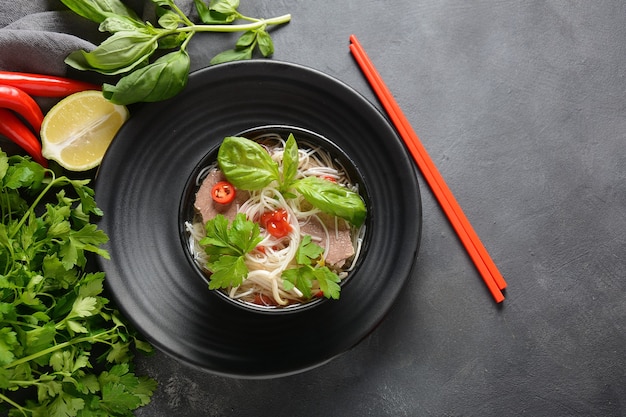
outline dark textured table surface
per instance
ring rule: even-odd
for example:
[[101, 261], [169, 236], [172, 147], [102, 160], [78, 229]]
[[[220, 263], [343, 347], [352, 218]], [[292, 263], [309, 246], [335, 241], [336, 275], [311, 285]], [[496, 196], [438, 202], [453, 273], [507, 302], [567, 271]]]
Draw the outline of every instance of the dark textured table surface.
[[[161, 355], [140, 361], [140, 367], [161, 382], [152, 404], [137, 412], [137, 416], [475, 416], [613, 416], [626, 414], [626, 5], [619, 1], [399, 1], [345, 1], [340, 2], [268, 1], [242, 2], [241, 9], [262, 15], [293, 14], [292, 23], [273, 32], [276, 49], [274, 58], [317, 68], [345, 82], [379, 105], [348, 51], [348, 35], [357, 34], [509, 284], [503, 305], [496, 306], [421, 175], [424, 216], [422, 242], [416, 265], [404, 291], [382, 324], [359, 345], [322, 367], [298, 375], [270, 380], [237, 380], [200, 373]], [[191, 46], [197, 65], [215, 53], [199, 39]]]
[[[276, 50], [273, 59], [303, 64], [339, 78], [379, 105], [348, 50], [348, 35], [357, 34], [509, 284], [503, 304], [496, 305], [421, 175], [423, 210], [423, 231], [419, 256], [404, 291], [379, 327], [356, 347], [321, 367], [294, 376], [265, 380], [240, 380], [203, 373], [161, 354], [138, 360], [139, 371], [155, 377], [160, 384], [151, 404], [135, 412], [139, 417], [263, 416], [626, 416], [626, 3], [619, 1], [406, 0], [384, 1], [361, 0], [325, 1], [242, 0], [241, 11], [256, 17], [292, 13], [292, 23], [272, 32]], [[215, 53], [231, 44], [232, 38], [196, 36], [190, 46], [194, 68], [204, 67]]]

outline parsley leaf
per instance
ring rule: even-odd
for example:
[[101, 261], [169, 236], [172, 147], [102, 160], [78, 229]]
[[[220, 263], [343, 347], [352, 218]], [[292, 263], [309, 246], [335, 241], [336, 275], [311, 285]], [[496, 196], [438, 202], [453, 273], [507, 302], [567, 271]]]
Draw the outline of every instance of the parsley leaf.
[[[107, 258], [109, 254], [100, 245], [109, 239], [91, 220], [102, 214], [95, 203], [93, 190], [87, 186], [89, 181], [59, 176], [26, 157], [8, 155], [0, 150], [0, 300], [0, 402], [11, 405], [8, 416], [100, 416], [115, 417], [132, 415], [132, 410], [148, 403], [156, 384], [151, 378], [137, 377], [130, 371], [129, 364], [133, 357], [133, 348], [149, 353], [152, 346], [140, 340], [103, 295], [104, 272], [94, 272], [89, 264], [90, 254]], [[114, 369], [118, 379], [113, 383], [104, 380]], [[91, 356], [95, 345], [102, 354], [98, 357]], [[23, 399], [23, 404], [16, 403], [16, 398]]]
[[282, 274], [283, 282], [283, 287], [288, 291], [296, 287], [307, 299], [312, 297], [312, 289], [314, 282], [317, 282], [323, 294], [326, 298], [338, 299], [340, 295], [340, 279], [338, 275], [325, 266], [321, 266], [321, 257], [324, 251], [320, 246], [312, 242], [311, 236], [305, 235], [302, 240], [296, 253], [296, 262], [301, 266], [284, 270]]
[[296, 263], [303, 265], [310, 265], [313, 260], [317, 259], [321, 256], [324, 251], [322, 247], [312, 242], [312, 239], [310, 235], [305, 235], [302, 240], [296, 254]]
[[245, 255], [253, 250], [261, 241], [260, 230], [257, 224], [246, 219], [245, 213], [238, 213], [230, 226], [228, 220], [221, 214], [208, 221], [205, 226], [206, 236], [198, 242], [204, 247], [208, 257], [207, 267], [212, 273], [209, 284], [209, 289], [227, 288], [240, 285], [247, 276], [249, 271], [244, 261]]

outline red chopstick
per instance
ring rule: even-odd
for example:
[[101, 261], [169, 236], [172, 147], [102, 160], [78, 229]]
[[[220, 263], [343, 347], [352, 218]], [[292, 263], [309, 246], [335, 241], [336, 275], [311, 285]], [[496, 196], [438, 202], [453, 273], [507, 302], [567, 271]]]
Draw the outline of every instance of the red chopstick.
[[355, 35], [350, 35], [350, 50], [361, 69], [399, 133], [446, 215], [483, 279], [494, 299], [498, 304], [505, 299], [501, 290], [505, 289], [507, 284], [474, 230], [424, 147], [371, 61], [361, 45]]

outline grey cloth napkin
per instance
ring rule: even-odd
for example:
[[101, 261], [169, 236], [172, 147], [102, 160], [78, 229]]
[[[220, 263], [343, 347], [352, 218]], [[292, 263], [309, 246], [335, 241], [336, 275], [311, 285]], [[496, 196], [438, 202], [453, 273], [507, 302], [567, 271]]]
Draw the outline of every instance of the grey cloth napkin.
[[[99, 32], [97, 24], [73, 13], [60, 0], [0, 0], [0, 70], [28, 72], [65, 76], [72, 71], [64, 62], [65, 57], [73, 51], [80, 49], [91, 50], [108, 35]], [[123, 1], [141, 16], [148, 18], [153, 9], [151, 1], [137, 0]]]
[[[106, 80], [100, 74], [75, 70], [65, 64], [64, 60], [71, 52], [81, 49], [91, 51], [110, 34], [99, 32], [97, 23], [88, 20], [72, 12], [59, 0], [0, 0], [0, 70], [35, 73], [68, 77], [98, 83]], [[154, 18], [154, 4], [148, 0], [124, 0], [137, 14], [147, 20]], [[17, 153], [21, 152], [17, 146], [0, 135], [0, 148], [9, 153]], [[60, 99], [34, 97], [45, 113]], [[183, 0], [187, 11], [193, 0]]]

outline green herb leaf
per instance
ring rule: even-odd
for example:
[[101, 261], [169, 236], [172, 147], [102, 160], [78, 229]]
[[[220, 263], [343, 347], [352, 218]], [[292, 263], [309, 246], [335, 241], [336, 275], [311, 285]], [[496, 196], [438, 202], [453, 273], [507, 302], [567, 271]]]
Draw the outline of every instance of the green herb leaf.
[[[275, 49], [266, 27], [290, 22], [291, 18], [289, 14], [273, 18], [265, 19], [244, 16], [238, 12], [239, 0], [211, 0], [208, 5], [202, 0], [194, 0], [197, 13], [203, 24], [195, 24], [176, 4], [173, 0], [151, 0], [155, 7], [157, 22], [144, 22], [129, 8], [119, 0], [62, 0], [64, 4], [76, 13], [100, 24], [99, 30], [112, 34], [91, 52], [81, 50], [70, 53], [65, 60], [68, 65], [79, 70], [99, 72], [106, 75], [130, 74], [132, 76], [114, 89], [110, 84], [105, 84], [109, 97], [116, 97], [118, 103], [129, 104], [141, 101], [159, 101], [164, 100], [178, 93], [185, 85], [190, 66], [184, 65], [176, 59], [176, 70], [167, 71], [157, 70], [159, 77], [152, 75], [152, 79], [144, 84], [138, 81], [147, 75], [142, 69], [160, 58], [153, 60], [155, 49], [176, 49], [186, 55], [185, 51], [188, 43], [196, 32], [244, 32], [244, 36], [240, 37], [234, 49], [225, 51], [214, 57], [209, 63], [213, 64], [252, 58], [253, 51], [258, 46], [263, 56], [270, 56]], [[131, 94], [127, 90], [133, 90], [138, 86], [143, 87], [141, 93]], [[245, 20], [245, 23], [233, 24], [238, 19]], [[186, 73], [181, 77], [180, 73], [184, 68]]]
[[310, 299], [312, 295], [311, 289], [315, 278], [313, 273], [313, 269], [309, 266], [305, 266], [298, 268], [290, 268], [282, 272], [283, 283], [283, 287], [288, 291], [295, 287], [302, 293], [305, 299]]
[[256, 43], [257, 35], [257, 31], [254, 30], [250, 30], [243, 33], [237, 40], [235, 45], [236, 49], [243, 49], [252, 46], [253, 48], [255, 41]]
[[224, 51], [218, 54], [211, 59], [210, 64], [213, 65], [229, 62], [245, 60], [248, 60], [252, 58], [252, 54], [253, 48], [248, 47], [241, 49], [233, 49]]
[[296, 254], [296, 261], [299, 267], [287, 269], [282, 274], [284, 290], [290, 290], [295, 287], [308, 299], [312, 297], [312, 287], [316, 281], [325, 297], [329, 298], [338, 299], [340, 294], [339, 278], [338, 275], [325, 266], [313, 266], [314, 261], [319, 259], [324, 252], [323, 248], [312, 242], [310, 235], [305, 235], [301, 241]]
[[92, 51], [88, 52], [82, 51], [78, 51], [71, 54], [66, 58], [65, 62], [76, 69], [97, 71], [103, 74], [114, 75], [128, 72], [140, 66], [145, 65], [152, 54], [158, 47], [158, 37], [154, 35], [137, 31], [121, 31], [113, 34]]
[[158, 22], [162, 28], [171, 30], [175, 29], [179, 27], [179, 25], [184, 24], [184, 22], [178, 14], [174, 12], [170, 11], [166, 11], [164, 14], [159, 17]]
[[108, 16], [101, 24], [100, 22], [99, 30], [102, 32], [116, 33], [117, 32], [139, 31], [148, 33], [148, 27], [142, 22], [128, 17], [116, 15]]
[[179, 93], [186, 85], [190, 66], [190, 61], [187, 52], [183, 50], [179, 50], [164, 55], [151, 64], [139, 69], [124, 77], [115, 85], [103, 84], [103, 95], [113, 103], [125, 105], [137, 102], [152, 102], [164, 100], [172, 97]]
[[61, 0], [63, 4], [76, 13], [86, 18], [95, 22], [100, 23], [110, 16], [118, 16], [127, 17], [134, 20], [140, 20], [132, 10], [119, 0]]
[[223, 255], [216, 261], [209, 264], [208, 267], [212, 272], [209, 284], [209, 289], [228, 288], [232, 286], [239, 286], [247, 276], [249, 272], [242, 256]]
[[225, 24], [233, 22], [237, 18], [237, 14], [223, 14], [209, 8], [203, 0], [194, 0], [195, 5], [199, 16], [201, 20], [204, 24], [214, 25], [215, 24]]
[[204, 247], [208, 257], [207, 267], [212, 273], [209, 284], [209, 289], [226, 288], [240, 285], [247, 276], [249, 272], [244, 260], [245, 255], [253, 250], [262, 240], [259, 227], [256, 223], [247, 220], [243, 213], [238, 213], [230, 226], [227, 219], [221, 214], [210, 220], [205, 224], [206, 236], [199, 243]]
[[239, 137], [226, 137], [223, 142], [218, 152], [218, 161], [220, 168], [226, 177], [234, 186], [243, 190], [257, 190], [263, 188], [273, 181], [278, 181], [280, 178], [277, 162], [273, 161], [268, 153], [262, 146], [255, 142], [245, 138]]
[[[144, 351], [151, 351], [149, 344], [140, 341], [114, 308], [108, 306], [109, 301], [102, 296], [104, 272], [88, 273], [88, 251], [107, 258], [108, 254], [101, 246], [108, 238], [89, 217], [102, 214], [95, 204], [93, 191], [86, 180], [77, 180], [61, 177], [22, 156], [9, 157], [0, 150], [0, 211], [3, 215], [0, 225], [0, 374], [0, 395], [4, 398], [21, 398], [26, 404], [11, 403], [15, 406], [7, 415], [60, 416], [130, 416], [133, 409], [148, 402], [154, 390], [154, 380], [138, 378], [128, 372], [128, 362], [132, 360], [131, 344]], [[98, 381], [97, 374], [112, 368], [112, 361], [125, 363], [126, 375], [118, 376], [114, 390], [109, 391]], [[97, 345], [104, 347], [102, 356], [92, 359], [90, 350]], [[109, 360], [96, 366], [95, 360]], [[121, 400], [117, 394], [123, 392], [126, 396]]]
[[305, 199], [315, 207], [325, 212], [342, 218], [347, 220], [355, 226], [359, 226], [363, 224], [366, 214], [366, 209], [365, 204], [360, 195], [336, 183], [316, 177], [306, 177], [295, 182], [293, 185], [296, 190], [303, 195]]
[[239, 0], [211, 0], [209, 5], [209, 9], [222, 14], [227, 15], [238, 14], [237, 9], [240, 3]]
[[305, 235], [300, 243], [299, 247], [296, 254], [296, 262], [301, 265], [310, 265], [312, 261], [317, 259], [324, 253], [324, 249], [317, 244], [313, 243], [310, 235]]
[[314, 275], [319, 285], [321, 290], [326, 298], [339, 299], [340, 295], [340, 288], [339, 284], [340, 280], [337, 274], [333, 272], [327, 267], [323, 267], [319, 268], [314, 268]]
[[295, 181], [299, 163], [299, 156], [297, 143], [293, 134], [289, 134], [289, 135], [284, 148], [282, 165], [283, 181], [281, 190], [287, 191], [288, 187]]
[[265, 30], [258, 30], [257, 35], [257, 40], [259, 49], [261, 53], [264, 57], [270, 57], [274, 52], [274, 46], [273, 41], [269, 33]]

